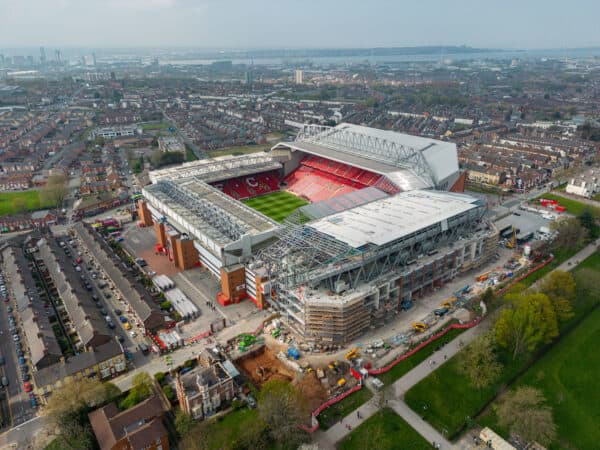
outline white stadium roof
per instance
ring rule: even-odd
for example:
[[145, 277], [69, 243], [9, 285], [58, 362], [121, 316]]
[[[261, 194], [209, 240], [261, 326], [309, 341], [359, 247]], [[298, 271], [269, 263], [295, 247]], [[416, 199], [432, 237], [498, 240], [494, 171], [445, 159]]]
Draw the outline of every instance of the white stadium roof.
[[234, 155], [227, 155], [215, 158], [199, 160], [190, 162], [174, 167], [152, 171], [149, 174], [150, 182], [155, 183], [161, 179], [175, 180], [194, 177], [207, 183], [219, 181], [236, 176], [241, 176], [253, 174], [259, 172], [278, 169], [282, 167], [281, 164], [263, 152], [253, 154], [232, 156]]
[[442, 223], [442, 229], [447, 220], [478, 206], [479, 200], [473, 196], [438, 191], [419, 190], [415, 191], [404, 192], [323, 218], [307, 224], [312, 228], [354, 248], [360, 248], [368, 244], [380, 246], [384, 245], [435, 224]]
[[342, 123], [333, 128], [313, 125], [307, 125], [299, 134], [295, 141], [278, 143], [272, 150], [287, 148], [312, 154], [365, 169], [385, 176], [403, 191], [438, 187], [442, 182], [459, 173], [456, 145], [454, 143], [414, 136], [387, 130], [383, 130], [346, 123]]

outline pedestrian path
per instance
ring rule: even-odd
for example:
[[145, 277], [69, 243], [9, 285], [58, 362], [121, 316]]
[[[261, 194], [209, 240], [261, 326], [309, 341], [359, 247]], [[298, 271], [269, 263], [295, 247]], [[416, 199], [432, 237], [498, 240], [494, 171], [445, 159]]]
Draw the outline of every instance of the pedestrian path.
[[[429, 359], [424, 361], [393, 383], [391, 390], [392, 394], [387, 404], [419, 433], [430, 442], [439, 444], [441, 449], [460, 449], [459, 444], [453, 444], [446, 439], [436, 430], [405, 404], [403, 400], [405, 393], [416, 384], [450, 359], [465, 345], [469, 344], [475, 338], [490, 329], [492, 322], [487, 320], [465, 332], [444, 346], [440, 351], [434, 352]], [[335, 443], [343, 439], [355, 428], [361, 424], [378, 410], [380, 401], [377, 392], [374, 397], [347, 416], [339, 423], [325, 431], [316, 431], [314, 437], [322, 449], [335, 449]], [[586, 258], [595, 252], [600, 241], [589, 244], [570, 259], [554, 270], [570, 270]]]

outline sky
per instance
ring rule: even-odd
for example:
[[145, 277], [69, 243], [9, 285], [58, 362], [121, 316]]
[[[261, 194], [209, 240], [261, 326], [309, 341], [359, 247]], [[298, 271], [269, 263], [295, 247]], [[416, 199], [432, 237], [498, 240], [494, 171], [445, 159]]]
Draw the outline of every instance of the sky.
[[600, 46], [600, 0], [572, 0], [568, 2], [552, 0], [259, 0], [0, 0], [0, 47], [42, 46], [109, 47], [157, 47], [240, 48], [380, 47], [434, 45], [464, 45], [483, 48], [567, 48]]

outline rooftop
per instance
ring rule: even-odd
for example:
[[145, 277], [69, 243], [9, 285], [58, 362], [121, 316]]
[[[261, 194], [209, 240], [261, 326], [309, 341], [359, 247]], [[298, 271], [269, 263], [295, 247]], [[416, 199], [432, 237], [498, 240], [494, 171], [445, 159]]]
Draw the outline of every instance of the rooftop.
[[162, 179], [175, 180], [194, 177], [205, 182], [213, 182], [220, 181], [237, 176], [242, 176], [281, 168], [281, 164], [264, 153], [258, 153], [254, 154], [242, 155], [235, 156], [231, 155], [227, 155], [211, 159], [204, 159], [185, 163], [179, 166], [152, 171], [148, 174], [152, 184]]
[[454, 143], [414, 136], [402, 133], [344, 123], [332, 128], [307, 125], [294, 142], [278, 143], [272, 150], [285, 147], [313, 154], [385, 175], [403, 190], [421, 189], [435, 186], [458, 171], [457, 149]]
[[168, 180], [160, 180], [155, 184], [147, 186], [143, 189], [144, 196], [151, 200], [152, 206], [159, 208], [160, 212], [174, 218], [190, 233], [198, 238], [206, 236], [219, 245], [223, 247], [238, 240], [245, 235], [255, 235], [273, 230], [278, 227], [277, 223], [240, 202], [231, 198], [217, 189], [194, 177], [174, 181]]
[[318, 220], [309, 224], [310, 227], [354, 248], [360, 248], [368, 244], [373, 244], [380, 246], [399, 239], [424, 228], [440, 223], [442, 228], [447, 227], [447, 220], [455, 216], [477, 207], [480, 202], [477, 198], [462, 194], [434, 191], [419, 190], [401, 193], [356, 207]]
[[101, 450], [110, 449], [120, 440], [127, 437], [133, 448], [145, 448], [168, 433], [162, 423], [161, 418], [166, 409], [159, 397], [155, 395], [124, 411], [120, 411], [114, 402], [89, 413], [90, 422]]

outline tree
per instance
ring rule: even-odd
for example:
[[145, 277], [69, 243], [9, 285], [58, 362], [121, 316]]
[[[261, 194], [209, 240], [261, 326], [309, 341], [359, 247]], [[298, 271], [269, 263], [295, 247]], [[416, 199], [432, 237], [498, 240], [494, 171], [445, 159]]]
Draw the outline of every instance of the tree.
[[504, 396], [495, 408], [500, 425], [510, 429], [511, 434], [515, 434], [527, 442], [536, 441], [543, 445], [548, 445], [556, 439], [557, 433], [557, 429], [552, 416], [552, 409], [546, 405], [546, 401], [541, 391], [535, 388], [528, 386], [523, 386]]
[[572, 307], [572, 303], [575, 299], [576, 285], [575, 280], [571, 273], [557, 270], [552, 272], [546, 277], [539, 287], [539, 291], [548, 297], [554, 309], [558, 321], [565, 321], [569, 319], [573, 316]]
[[576, 218], [572, 218], [568, 219], [565, 219], [553, 222], [550, 226], [558, 233], [552, 244], [555, 249], [578, 249], [582, 247], [588, 236], [588, 230], [581, 225], [580, 221]]
[[577, 218], [582, 227], [584, 227], [593, 238], [597, 234], [596, 227], [596, 219], [594, 211], [590, 208], [586, 206]]
[[63, 204], [64, 199], [68, 191], [67, 186], [67, 176], [60, 174], [62, 175], [53, 175], [49, 177], [46, 184], [40, 193], [43, 203], [50, 204], [57, 209], [61, 209]]
[[57, 425], [61, 431], [62, 443], [70, 449], [77, 450], [82, 449], [93, 448], [94, 439], [92, 435], [92, 431], [86, 417], [82, 417], [79, 411], [70, 411], [63, 415], [60, 419]]
[[128, 394], [119, 404], [119, 408], [123, 410], [129, 409], [152, 395], [152, 386], [153, 382], [151, 377], [147, 372], [143, 371], [138, 373], [133, 377], [132, 386]]
[[89, 408], [99, 405], [107, 400], [108, 396], [107, 388], [99, 381], [87, 378], [83, 378], [79, 380], [72, 380], [66, 381], [62, 387], [55, 389], [49, 398], [46, 406], [43, 410], [44, 414], [48, 418], [50, 422], [56, 425], [61, 421], [63, 416], [70, 413], [78, 411], [84, 411]]
[[494, 335], [489, 332], [474, 340], [466, 347], [465, 351], [460, 352], [459, 361], [459, 365], [461, 372], [468, 376], [473, 386], [478, 389], [484, 388], [492, 384], [500, 376], [502, 369], [502, 365], [498, 360], [496, 352], [496, 345]]
[[297, 448], [306, 438], [306, 434], [298, 427], [298, 423], [302, 423], [307, 419], [306, 408], [302, 395], [293, 385], [288, 382], [277, 380], [267, 382], [263, 386], [258, 401], [258, 410], [259, 416], [267, 426], [268, 434], [275, 443], [284, 448]]
[[181, 409], [177, 409], [175, 415], [174, 424], [178, 434], [182, 436], [186, 435], [192, 428], [196, 423], [192, 416], [188, 414]]
[[540, 343], [547, 343], [559, 334], [556, 315], [548, 297], [541, 293], [522, 293], [505, 297], [512, 302], [514, 306], [503, 309], [495, 325], [495, 337], [498, 344], [510, 350], [514, 359], [528, 351], [533, 351]]

